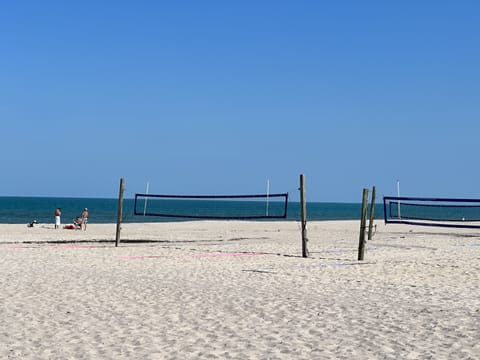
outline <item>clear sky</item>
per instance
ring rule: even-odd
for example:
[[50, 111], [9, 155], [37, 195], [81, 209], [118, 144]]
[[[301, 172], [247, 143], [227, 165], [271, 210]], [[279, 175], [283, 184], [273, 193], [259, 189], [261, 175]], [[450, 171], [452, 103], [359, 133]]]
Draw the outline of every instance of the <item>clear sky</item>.
[[480, 197], [479, 135], [480, 131], [480, 3], [476, 1], [154, 1], [23, 1], [2, 2], [0, 9], [0, 108], [1, 196], [44, 196], [117, 197], [120, 177], [125, 177], [127, 196], [144, 191], [149, 180], [151, 193], [178, 194], [236, 194], [265, 193], [268, 178], [271, 192], [289, 192], [293, 199], [298, 199], [299, 174], [305, 174], [308, 201], [361, 202], [362, 189], [376, 184], [378, 195], [396, 195], [396, 180], [400, 180], [402, 196]]

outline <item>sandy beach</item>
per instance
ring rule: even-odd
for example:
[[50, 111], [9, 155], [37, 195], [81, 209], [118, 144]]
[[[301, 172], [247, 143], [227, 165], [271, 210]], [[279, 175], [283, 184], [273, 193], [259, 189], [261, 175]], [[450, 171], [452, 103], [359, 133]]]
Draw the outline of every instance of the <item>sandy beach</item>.
[[22, 225], [0, 225], [1, 313], [0, 358], [6, 359], [480, 359], [480, 230], [431, 228], [402, 225], [385, 225], [379, 220], [374, 238], [368, 242], [364, 262], [357, 261], [359, 221], [308, 222], [309, 258], [302, 258], [300, 225], [296, 222], [203, 221], [199, 222], [126, 224], [122, 225], [122, 241], [119, 247], [114, 246], [115, 224], [89, 224], [87, 231], [54, 229], [52, 224], [39, 224], [32, 229]]

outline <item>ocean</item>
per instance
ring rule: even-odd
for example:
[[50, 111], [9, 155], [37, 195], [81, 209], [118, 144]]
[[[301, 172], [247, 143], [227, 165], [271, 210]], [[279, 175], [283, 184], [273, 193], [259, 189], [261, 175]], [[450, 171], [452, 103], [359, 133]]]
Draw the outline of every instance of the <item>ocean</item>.
[[[39, 223], [52, 223], [54, 219], [54, 210], [59, 206], [62, 210], [62, 223], [70, 223], [75, 217], [80, 215], [84, 208], [89, 208], [89, 223], [115, 223], [117, 218], [118, 199], [86, 198], [25, 197], [0, 197], [0, 223], [9, 224], [26, 224], [35, 220]], [[309, 202], [307, 206], [307, 220], [359, 220], [361, 212], [361, 203], [335, 203]], [[134, 199], [125, 199], [123, 209], [123, 222], [129, 223], [148, 222], [167, 222], [190, 220], [183, 218], [176, 218], [152, 216], [134, 215]], [[216, 212], [221, 211], [221, 215], [230, 217], [241, 216], [248, 212], [248, 202], [240, 207], [238, 202], [223, 202], [221, 209]], [[288, 202], [287, 213], [287, 221], [300, 221], [300, 204], [296, 202]], [[187, 213], [191, 205], [188, 201], [177, 201], [175, 213]], [[376, 218], [383, 218], [383, 209], [377, 204], [375, 212], [377, 214]], [[257, 210], [258, 203], [251, 202], [252, 215]], [[275, 209], [275, 204], [271, 202], [271, 211]], [[211, 202], [209, 206], [213, 208], [216, 202]], [[143, 205], [136, 205], [141, 209]]]

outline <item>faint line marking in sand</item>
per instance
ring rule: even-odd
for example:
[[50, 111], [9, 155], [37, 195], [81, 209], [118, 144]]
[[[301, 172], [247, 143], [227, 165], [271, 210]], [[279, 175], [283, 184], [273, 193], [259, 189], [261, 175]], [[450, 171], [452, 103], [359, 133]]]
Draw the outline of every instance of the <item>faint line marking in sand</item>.
[[312, 268], [331, 267], [343, 267], [348, 266], [363, 265], [367, 265], [376, 264], [372, 262], [365, 263], [367, 262], [363, 262], [359, 263], [330, 263], [332, 264], [324, 263], [314, 265], [306, 266], [301, 266], [304, 268]]
[[[355, 248], [347, 248], [345, 249], [335, 249], [325, 250], [315, 251], [311, 251], [310, 254], [314, 254], [331, 253], [347, 253], [356, 252], [359, 250]], [[378, 250], [377, 247], [368, 247], [367, 245], [366, 252], [370, 251], [374, 251]]]
[[[201, 258], [212, 257], [229, 257], [248, 256], [252, 256], [261, 255], [263, 254], [249, 253], [205, 253], [201, 254], [197, 254], [187, 255], [187, 257]], [[147, 259], [151, 259], [166, 258], [166, 256], [154, 255], [132, 255], [128, 256], [122, 256], [118, 258], [125, 260]]]
[[265, 270], [248, 269], [245, 269], [241, 271], [244, 272], [252, 272], [256, 273], [273, 274], [277, 274], [277, 272]]
[[376, 243], [376, 246], [379, 247], [386, 247], [404, 249], [408, 250], [417, 249], [434, 250], [438, 250], [438, 248], [429, 246], [415, 245], [406, 245], [392, 244]]
[[249, 256], [254, 256], [261, 255], [263, 254], [251, 253], [204, 253], [200, 254], [193, 254], [188, 256], [191, 257], [200, 258], [207, 257], [230, 257]]
[[104, 246], [92, 245], [51, 245], [50, 248], [63, 248], [70, 249], [85, 248], [89, 249], [90, 248], [104, 248]]
[[358, 251], [358, 249], [353, 249], [353, 248], [351, 249], [344, 249], [326, 250], [322, 250], [315, 253], [347, 253], [354, 251]]
[[6, 248], [11, 249], [22, 249], [37, 248], [36, 246], [17, 245], [13, 245], [9, 246], [5, 246]]
[[119, 257], [120, 259], [127, 260], [146, 259], [152, 259], [165, 258], [165, 256], [153, 255], [132, 255], [128, 256], [123, 256]]

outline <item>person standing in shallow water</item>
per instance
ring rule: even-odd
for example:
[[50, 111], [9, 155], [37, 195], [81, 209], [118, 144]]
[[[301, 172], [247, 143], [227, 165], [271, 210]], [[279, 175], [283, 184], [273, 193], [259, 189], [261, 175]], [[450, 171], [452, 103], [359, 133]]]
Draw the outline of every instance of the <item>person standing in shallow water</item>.
[[58, 229], [60, 227], [61, 219], [61, 208], [56, 208], [55, 213], [54, 211], [55, 219], [55, 229]]
[[89, 213], [87, 208], [84, 208], [84, 209], [81, 215], [82, 219], [82, 223], [81, 225], [84, 231], [85, 231], [87, 227], [88, 217]]

